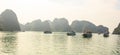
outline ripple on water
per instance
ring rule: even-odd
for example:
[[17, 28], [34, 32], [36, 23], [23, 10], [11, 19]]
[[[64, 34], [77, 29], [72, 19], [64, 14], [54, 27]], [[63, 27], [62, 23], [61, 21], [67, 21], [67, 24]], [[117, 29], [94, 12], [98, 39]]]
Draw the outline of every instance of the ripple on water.
[[78, 33], [77, 34], [76, 36], [67, 36], [66, 33], [57, 32], [50, 34], [45, 34], [42, 32], [19, 32], [15, 33], [14, 31], [14, 33], [10, 32], [0, 32], [0, 55], [2, 54], [3, 55], [120, 55], [120, 37], [116, 35], [110, 35], [109, 37], [105, 38], [101, 35], [93, 34], [93, 37], [91, 38], [84, 38], [83, 39], [82, 34]]

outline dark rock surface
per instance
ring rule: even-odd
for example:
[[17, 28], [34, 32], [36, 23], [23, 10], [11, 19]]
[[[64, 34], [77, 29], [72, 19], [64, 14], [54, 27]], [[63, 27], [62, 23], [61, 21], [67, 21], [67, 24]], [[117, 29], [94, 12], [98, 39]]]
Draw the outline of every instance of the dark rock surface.
[[118, 26], [118, 27], [115, 28], [113, 32], [113, 34], [119, 34], [120, 36], [120, 22]]

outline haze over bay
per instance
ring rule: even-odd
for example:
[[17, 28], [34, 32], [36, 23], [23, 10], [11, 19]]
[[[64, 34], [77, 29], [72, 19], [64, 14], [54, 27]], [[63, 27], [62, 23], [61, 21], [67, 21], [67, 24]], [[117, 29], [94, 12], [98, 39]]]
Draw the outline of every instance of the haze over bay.
[[67, 19], [70, 23], [70, 25], [73, 20], [86, 20], [92, 22], [97, 25], [104, 25], [108, 27], [109, 27], [110, 31], [112, 32], [115, 27], [119, 24], [120, 17], [119, 13], [120, 15], [120, 1], [118, 0], [0, 0], [0, 13], [4, 11], [6, 9], [12, 9], [17, 15], [18, 19], [20, 23], [25, 24], [28, 22], [32, 22], [33, 20], [40, 19], [43, 21], [46, 20], [51, 20], [51, 21], [55, 19], [53, 18], [63, 18], [63, 17]]

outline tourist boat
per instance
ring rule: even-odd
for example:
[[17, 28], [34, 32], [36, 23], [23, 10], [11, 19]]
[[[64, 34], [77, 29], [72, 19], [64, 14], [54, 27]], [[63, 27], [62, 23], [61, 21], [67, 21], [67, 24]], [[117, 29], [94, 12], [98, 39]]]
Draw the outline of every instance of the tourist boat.
[[53, 32], [49, 31], [44, 31], [45, 34], [51, 34]]
[[75, 36], [77, 34], [73, 31], [69, 32], [67, 32], [67, 35], [70, 36]]
[[109, 37], [109, 34], [103, 34], [104, 37]]
[[83, 37], [86, 38], [91, 38], [92, 36], [92, 32], [85, 32], [87, 33], [83, 33]]
[[106, 32], [102, 35], [105, 37], [109, 37], [109, 32]]

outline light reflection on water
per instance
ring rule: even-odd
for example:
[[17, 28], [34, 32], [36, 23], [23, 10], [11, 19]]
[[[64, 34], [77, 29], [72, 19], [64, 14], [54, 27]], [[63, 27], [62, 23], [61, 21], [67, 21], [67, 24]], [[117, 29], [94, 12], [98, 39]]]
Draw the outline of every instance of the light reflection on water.
[[0, 32], [0, 55], [120, 55], [120, 36], [116, 35], [109, 35], [111, 36], [106, 38], [101, 35], [95, 34], [94, 34], [92, 38], [82, 38], [81, 34], [79, 33], [76, 34], [78, 35], [71, 37], [73, 36], [67, 36], [65, 33], [57, 32], [50, 34], [45, 34], [41, 32]]
[[6, 32], [8, 33], [0, 33], [0, 55], [16, 55], [17, 47], [16, 48], [17, 44], [17, 38], [15, 33], [10, 33]]

